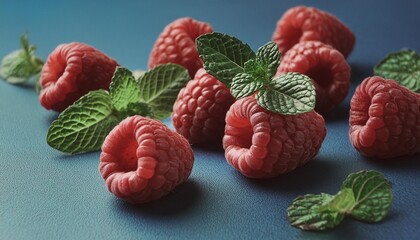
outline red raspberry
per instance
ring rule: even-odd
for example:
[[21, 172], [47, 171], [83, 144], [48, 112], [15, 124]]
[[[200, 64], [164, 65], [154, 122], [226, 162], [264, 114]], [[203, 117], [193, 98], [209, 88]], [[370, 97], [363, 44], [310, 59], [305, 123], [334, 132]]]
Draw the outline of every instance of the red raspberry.
[[401, 86], [393, 80], [386, 80], [377, 76], [366, 78], [356, 89], [351, 101], [350, 118], [350, 129], [349, 134], [352, 145], [363, 154], [369, 157], [384, 158], [389, 158], [420, 153], [420, 94], [417, 94]]
[[132, 203], [143, 203], [158, 199], [167, 194], [188, 178], [191, 172], [194, 160], [193, 153], [191, 147], [186, 139], [177, 133], [171, 130], [159, 121], [139, 116], [133, 116], [125, 119], [109, 133], [104, 142], [100, 159], [99, 169], [102, 176], [105, 179], [108, 190], [118, 197]]
[[47, 59], [42, 69], [40, 78], [41, 86], [41, 90], [39, 98], [41, 105], [47, 109], [51, 109], [57, 111], [62, 111], [81, 97], [90, 91], [100, 89], [108, 89], [113, 75], [118, 63], [98, 50], [83, 43], [74, 42], [67, 44], [61, 44], [54, 49]]
[[302, 41], [317, 40], [327, 44], [331, 45], [342, 53], [346, 58], [351, 52], [355, 42], [355, 37], [351, 30], [337, 18], [329, 13], [323, 11], [312, 7], [298, 6], [287, 10], [278, 22], [272, 38], [278, 45], [281, 52], [285, 53], [297, 43]]
[[327, 112], [331, 110], [341, 102], [347, 95], [349, 89], [351, 70], [345, 59], [341, 53], [330, 46], [318, 41], [308, 41], [306, 42], [300, 42], [290, 49], [283, 57], [278, 70], [277, 74], [281, 74], [289, 72], [298, 72], [306, 75], [311, 78], [316, 90], [316, 106], [315, 110], [319, 112]]
[[221, 142], [224, 132], [226, 113], [235, 100], [226, 86], [208, 73], [202, 68], [197, 71], [195, 76], [179, 93], [173, 108], [172, 118], [172, 122], [177, 132], [187, 138], [189, 142], [193, 144], [207, 143], [219, 143], [221, 146]]
[[152, 68], [159, 64], [172, 63], [178, 64], [188, 69], [191, 79], [198, 69], [203, 67], [203, 63], [199, 56], [195, 43], [195, 39], [203, 34], [214, 32], [212, 28], [208, 23], [198, 21], [191, 18], [180, 18], [171, 23], [167, 26], [165, 28], [156, 41], [151, 52], [149, 60], [149, 68]]
[[267, 111], [258, 105], [254, 96], [249, 96], [235, 102], [227, 112], [226, 119], [225, 135], [223, 139], [223, 145], [227, 161], [244, 175], [251, 178], [269, 178], [277, 176], [293, 170], [298, 167], [303, 165], [313, 158], [319, 150], [326, 134], [325, 122], [322, 116], [313, 111], [307, 113], [296, 115], [282, 115]]

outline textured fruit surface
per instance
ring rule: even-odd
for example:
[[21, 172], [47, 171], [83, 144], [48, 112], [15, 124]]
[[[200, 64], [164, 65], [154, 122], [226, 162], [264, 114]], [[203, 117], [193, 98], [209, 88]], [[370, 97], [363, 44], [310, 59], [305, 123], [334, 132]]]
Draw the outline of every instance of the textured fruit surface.
[[106, 138], [102, 147], [99, 169], [102, 176], [105, 180], [108, 190], [118, 197], [132, 203], [143, 203], [158, 199], [166, 195], [189, 177], [193, 166], [194, 157], [191, 147], [186, 139], [182, 136], [168, 128], [159, 121], [139, 116], [135, 116], [127, 118], [114, 128]]
[[177, 132], [184, 136], [192, 144], [209, 144], [218, 143], [221, 145], [224, 132], [226, 113], [235, 100], [225, 85], [209, 74], [202, 68], [197, 71], [194, 79], [190, 80], [186, 86], [179, 93], [173, 108], [172, 118], [172, 122]]
[[60, 44], [49, 55], [42, 69], [40, 78], [41, 90], [39, 98], [41, 105], [47, 109], [51, 109], [57, 111], [62, 111], [81, 97], [90, 91], [100, 89], [108, 89], [116, 67], [118, 66], [117, 62], [98, 50], [88, 45], [82, 43], [75, 42], [67, 44]]
[[285, 53], [297, 43], [303, 41], [316, 40], [330, 45], [337, 49], [346, 57], [351, 53], [355, 42], [355, 37], [351, 30], [337, 18], [331, 14], [313, 7], [298, 6], [290, 9], [284, 13], [277, 23], [272, 39], [277, 43], [279, 48], [282, 53]]
[[350, 119], [350, 129], [349, 133], [351, 142], [354, 147], [363, 154], [369, 157], [382, 158], [389, 158], [420, 153], [420, 94], [417, 94], [401, 86], [392, 80], [386, 80], [377, 76], [367, 78], [357, 87], [351, 100]]
[[159, 64], [169, 63], [173, 63], [181, 65], [187, 69], [188, 69], [190, 76], [193, 77], [197, 70], [203, 66], [202, 60], [200, 58], [195, 43], [195, 39], [201, 35], [204, 34], [213, 32], [212, 27], [207, 23], [195, 20], [191, 18], [181, 18], [174, 21], [164, 28], [163, 32], [158, 37], [152, 49], [149, 59], [149, 68], [152, 68]]
[[233, 104], [227, 113], [226, 120], [225, 135], [223, 139], [223, 145], [227, 161], [244, 175], [251, 178], [268, 178], [275, 177], [293, 170], [298, 167], [303, 165], [313, 158], [318, 152], [325, 137], [326, 133], [325, 123], [323, 117], [314, 111], [302, 114], [294, 115], [282, 115], [267, 111], [258, 105], [254, 97], [250, 96], [237, 101]]
[[283, 74], [289, 72], [298, 72], [306, 75], [311, 78], [316, 90], [316, 111], [321, 112], [327, 112], [331, 110], [341, 102], [347, 96], [350, 84], [351, 70], [343, 55], [338, 51], [330, 46], [318, 41], [305, 41], [294, 45], [283, 57], [277, 72], [277, 75]]

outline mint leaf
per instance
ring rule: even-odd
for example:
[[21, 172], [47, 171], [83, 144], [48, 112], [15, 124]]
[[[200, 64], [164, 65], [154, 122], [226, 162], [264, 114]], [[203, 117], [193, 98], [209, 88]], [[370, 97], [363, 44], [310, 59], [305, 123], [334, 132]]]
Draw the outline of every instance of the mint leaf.
[[119, 119], [114, 115], [110, 95], [104, 90], [97, 90], [88, 93], [66, 109], [59, 116], [51, 125], [48, 130], [47, 139], [47, 143], [52, 147], [60, 151], [74, 154], [95, 151], [100, 149], [105, 138], [112, 128], [118, 124]]
[[390, 54], [378, 63], [374, 68], [374, 74], [388, 79], [392, 79], [396, 81], [400, 84], [415, 92], [420, 93], [420, 55], [412, 50], [401, 50], [403, 51], [392, 53]]
[[381, 173], [372, 170], [370, 171], [362, 171], [350, 174], [343, 183], [339, 192], [334, 196], [327, 194], [314, 195], [310, 194], [296, 198], [288, 209], [288, 216], [291, 224], [304, 230], [321, 230], [337, 226], [346, 215], [351, 215], [353, 218], [371, 223], [380, 221], [387, 215], [392, 203], [392, 197], [391, 186]]
[[324, 194], [323, 193], [319, 195], [308, 194], [297, 198], [293, 201], [291, 205], [287, 210], [289, 221], [291, 225], [299, 228], [303, 230], [324, 230], [329, 228], [333, 228], [341, 223], [340, 222], [344, 219], [344, 214], [327, 207], [334, 199], [334, 195]]
[[335, 195], [333, 200], [329, 203], [328, 207], [333, 210], [342, 213], [346, 213], [354, 206], [355, 202], [354, 194], [353, 193], [352, 189], [346, 188], [344, 188]]
[[348, 210], [351, 216], [359, 220], [370, 222], [377, 222], [383, 219], [387, 214], [392, 204], [392, 196], [391, 185], [380, 172], [370, 170], [372, 171], [362, 171], [350, 174], [343, 183], [341, 189], [351, 189], [354, 195], [355, 201], [354, 205]]
[[239, 99], [248, 96], [252, 94], [258, 90], [264, 87], [264, 83], [255, 79], [252, 75], [245, 73], [238, 73], [232, 80], [230, 91], [232, 95], [233, 96], [237, 99]]
[[293, 72], [290, 72], [273, 79], [269, 87], [261, 90], [256, 96], [258, 104], [267, 110], [287, 115], [298, 114], [308, 112], [314, 109], [315, 105], [315, 90], [310, 78], [302, 74]]
[[276, 43], [274, 42], [270, 42], [266, 44], [259, 48], [256, 54], [256, 60], [264, 71], [264, 81], [269, 82], [275, 74], [276, 73], [280, 63], [280, 51], [279, 51]]
[[140, 77], [139, 81], [140, 89], [140, 101], [150, 105], [154, 118], [163, 119], [171, 115], [173, 105], [179, 92], [186, 84], [190, 79], [189, 75], [187, 70], [181, 66], [176, 64], [162, 64], [150, 70]]
[[128, 69], [121, 67], [117, 67], [112, 79], [110, 86], [110, 95], [112, 104], [115, 109], [120, 112], [126, 112], [132, 105], [140, 101], [140, 88], [139, 84], [135, 79], [132, 73]]
[[14, 51], [7, 55], [1, 60], [0, 65], [0, 77], [6, 81], [12, 84], [17, 84], [26, 82], [34, 76], [40, 73], [43, 65], [43, 61], [35, 56], [35, 46], [30, 44], [26, 35], [21, 36], [21, 45], [22, 49]]
[[255, 54], [249, 46], [238, 39], [221, 33], [214, 32], [212, 33], [202, 35], [195, 40], [200, 57], [203, 61], [203, 65], [206, 71], [224, 84], [229, 87], [233, 78], [239, 73], [244, 73], [244, 65], [247, 61], [256, 57]]

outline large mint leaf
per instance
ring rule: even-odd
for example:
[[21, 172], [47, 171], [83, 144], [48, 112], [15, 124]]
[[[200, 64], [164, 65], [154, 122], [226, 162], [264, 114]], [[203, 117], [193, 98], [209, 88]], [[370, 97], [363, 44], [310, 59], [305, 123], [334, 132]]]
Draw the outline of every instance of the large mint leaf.
[[270, 88], [262, 89], [257, 95], [257, 101], [259, 105], [268, 110], [282, 114], [288, 115], [304, 113], [313, 110], [315, 106], [315, 90], [310, 78], [302, 74], [293, 72], [290, 72], [273, 79], [269, 87]]
[[140, 87], [140, 93], [141, 101], [150, 105], [154, 118], [163, 119], [169, 116], [172, 111], [172, 108], [179, 92], [186, 84], [190, 79], [189, 75], [186, 69], [179, 65], [175, 64], [162, 64], [150, 70], [140, 77], [139, 81]]
[[115, 109], [119, 111], [125, 111], [130, 103], [136, 103], [140, 101], [140, 87], [138, 83], [135, 79], [132, 73], [128, 69], [121, 67], [117, 67], [112, 79], [110, 86], [110, 95], [112, 103]]
[[390, 54], [385, 58], [378, 63], [374, 68], [374, 74], [381, 76], [388, 79], [392, 79], [396, 81], [400, 84], [415, 92], [420, 93], [420, 55], [412, 50], [402, 50], [402, 51]]
[[230, 91], [232, 95], [233, 96], [237, 99], [239, 99], [248, 96], [252, 94], [258, 90], [264, 87], [264, 83], [261, 81], [256, 80], [252, 75], [245, 73], [238, 73], [232, 80]]
[[268, 83], [275, 74], [276, 73], [280, 63], [280, 51], [279, 51], [276, 43], [274, 42], [270, 42], [266, 44], [259, 48], [256, 54], [256, 60], [264, 71], [264, 81]]
[[287, 210], [287, 212], [290, 224], [303, 230], [324, 230], [329, 228], [333, 228], [338, 225], [343, 219], [345, 215], [326, 206], [328, 206], [334, 199], [333, 195], [326, 194], [322, 194], [318, 195], [309, 194], [296, 198], [291, 205]]
[[52, 147], [60, 151], [73, 154], [77, 153], [81, 153], [99, 150], [106, 136], [119, 121], [118, 117], [114, 115], [110, 95], [104, 90], [97, 90], [88, 93], [66, 109], [59, 115], [58, 119], [53, 122], [48, 130], [47, 139], [47, 143]]
[[392, 194], [391, 185], [380, 172], [371, 170], [369, 171], [362, 171], [350, 174], [343, 183], [341, 189], [351, 189], [354, 195], [355, 201], [354, 205], [347, 211], [356, 219], [368, 222], [377, 222], [383, 219], [387, 214], [392, 204]]
[[14, 51], [7, 55], [1, 60], [0, 65], [0, 77], [6, 81], [12, 84], [17, 84], [22, 83], [27, 81], [33, 77], [39, 74], [41, 70], [43, 65], [43, 61], [35, 56], [35, 46], [29, 43], [27, 36], [23, 35], [21, 38], [21, 43], [22, 49]]
[[203, 65], [206, 71], [220, 81], [229, 87], [233, 78], [239, 73], [244, 73], [244, 64], [249, 60], [255, 58], [255, 54], [249, 46], [238, 39], [224, 34], [214, 32], [216, 33], [211, 33], [202, 35], [196, 39], [196, 43], [198, 51], [203, 62]]

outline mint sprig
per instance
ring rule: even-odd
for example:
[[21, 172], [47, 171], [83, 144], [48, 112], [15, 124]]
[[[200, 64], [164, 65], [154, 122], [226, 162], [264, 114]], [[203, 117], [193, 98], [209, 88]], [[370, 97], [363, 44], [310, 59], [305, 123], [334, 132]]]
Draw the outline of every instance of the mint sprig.
[[48, 130], [47, 139], [47, 143], [52, 147], [62, 152], [74, 154], [95, 151], [100, 149], [104, 140], [107, 135], [117, 124], [128, 116], [137, 115], [147, 116], [162, 119], [167, 117], [170, 113], [179, 91], [186, 84], [189, 79], [188, 73], [186, 69], [176, 64], [162, 64], [147, 72], [137, 80], [128, 69], [118, 66], [112, 79], [109, 92], [104, 90], [98, 90], [90, 92], [70, 106], [59, 115], [58, 119], [53, 122]]
[[322, 193], [318, 195], [310, 194], [298, 197], [292, 202], [291, 206], [287, 209], [289, 221], [292, 225], [303, 230], [323, 230], [338, 226], [345, 216], [349, 215], [358, 220], [373, 223], [381, 221], [387, 214], [392, 204], [392, 194], [391, 185], [381, 173], [373, 170], [365, 171], [350, 174], [343, 183], [339, 192], [335, 195], [331, 195]]
[[275, 42], [270, 42], [260, 47], [256, 53], [251, 50], [247, 44], [243, 43], [238, 39], [221, 33], [211, 33], [197, 37], [197, 48], [206, 70], [209, 73], [229, 87], [232, 95], [238, 99], [255, 94], [258, 104], [262, 107], [270, 111], [282, 114], [289, 115], [304, 113], [313, 110], [315, 106], [315, 89], [309, 77], [299, 73], [288, 73], [280, 76], [274, 77], [280, 64], [280, 58], [281, 54]]
[[374, 74], [388, 79], [392, 79], [396, 81], [400, 84], [415, 92], [420, 93], [420, 55], [412, 50], [403, 50], [398, 52], [392, 53], [387, 56], [377, 64], [374, 68]]
[[28, 42], [28, 38], [26, 34], [21, 36], [21, 49], [14, 51], [7, 55], [3, 57], [0, 63], [0, 77], [9, 83], [14, 84], [19, 84], [24, 83], [28, 81], [32, 78], [39, 75], [43, 66], [43, 62], [40, 58], [36, 57], [35, 53], [36, 47]]

